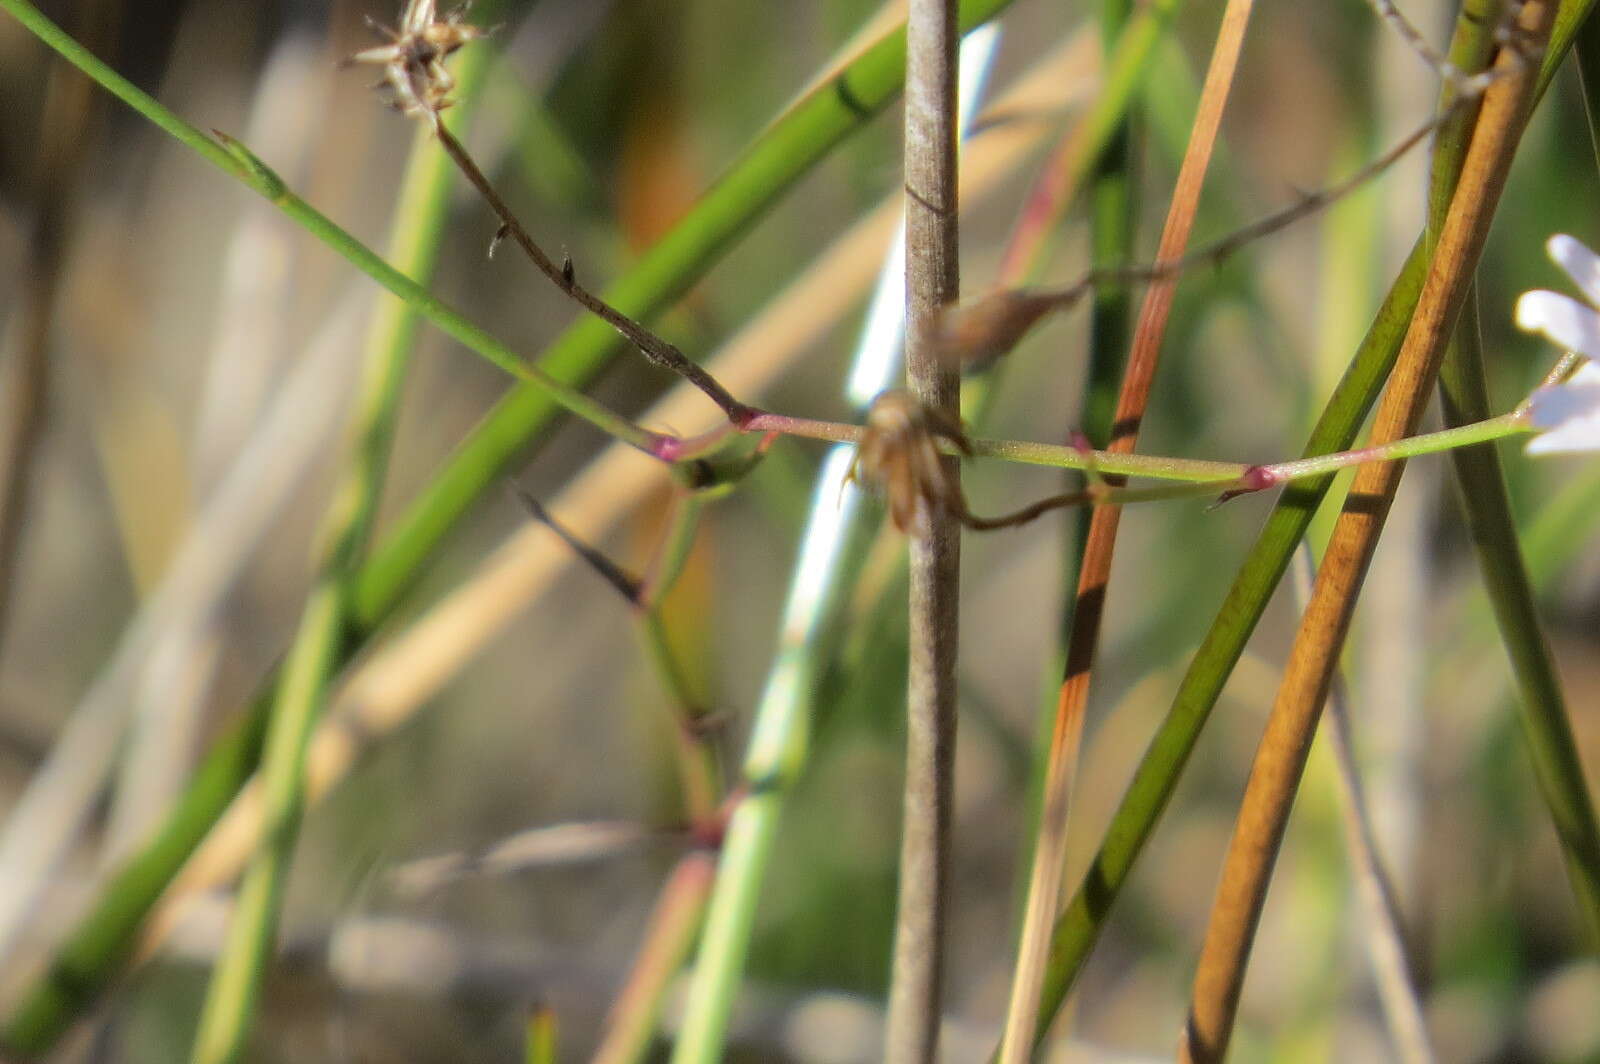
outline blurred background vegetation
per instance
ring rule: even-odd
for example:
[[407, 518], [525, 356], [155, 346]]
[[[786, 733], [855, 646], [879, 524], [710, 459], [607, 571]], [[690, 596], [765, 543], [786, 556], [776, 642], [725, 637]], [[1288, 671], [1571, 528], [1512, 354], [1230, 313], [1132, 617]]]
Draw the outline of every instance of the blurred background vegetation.
[[[663, 691], [626, 606], [589, 572], [571, 564], [400, 730], [383, 738], [309, 818], [296, 856], [279, 966], [255, 1044], [259, 1060], [514, 1060], [530, 1006], [558, 1016], [564, 1056], [583, 1059], [630, 965], [662, 878], [685, 847]], [[42, 392], [31, 407], [40, 435], [19, 500], [0, 650], [0, 811], [13, 802], [160, 582], [208, 497], [351, 291], [368, 307], [378, 290], [270, 209], [100, 93], [79, 114], [82, 165], [40, 171], [51, 56], [12, 20], [0, 17], [0, 320], [17, 321], [42, 268], [53, 278]], [[1360, 753], [1440, 1060], [1600, 1060], [1600, 964], [1580, 948], [1579, 924], [1512, 712], [1509, 678], [1442, 459], [1414, 461], [1365, 594], [1348, 656]], [[482, 107], [468, 143], [546, 247], [569, 251], [581, 279], [597, 286], [628, 268], [877, 10], [868, 0], [753, 5], [730, 0], [521, 0], [501, 6]], [[784, 822], [758, 917], [737, 1060], [873, 1060], [893, 917], [904, 667], [903, 607], [869, 560], [852, 583], [819, 693], [813, 756]], [[1142, 451], [1234, 461], [1292, 456], [1422, 223], [1425, 160], [1420, 153], [1353, 198], [1182, 282]], [[62, 0], [41, 6], [124, 74], [199, 127], [238, 135], [309, 201], [380, 248], [414, 127], [365, 90], [372, 71], [336, 67], [397, 13], [361, 3]], [[1080, 512], [966, 540], [949, 1059], [987, 1054], [1004, 1008], [1029, 835], [1032, 748], [1057, 675], [1065, 548]], [[1195, 236], [1201, 243], [1351, 172], [1429, 116], [1437, 79], [1360, 1], [1263, 5], [1256, 15]], [[1057, 1030], [1063, 1059], [1121, 1060], [1171, 1053], [1224, 844], [1297, 614], [1286, 588], [1273, 603]], [[1126, 513], [1072, 827], [1074, 884], [1271, 499], [1145, 505]], [[1236, 1060], [1385, 1060], [1390, 1054], [1365, 958], [1329, 762], [1319, 740], [1266, 911], [1234, 1046]], [[786, 439], [735, 494], [710, 509], [665, 615], [731, 772], [766, 673], [819, 446]], [[313, 539], [343, 453], [338, 412], [306, 418], [313, 453], [194, 644], [204, 663], [149, 670], [158, 703], [179, 686], [205, 710], [195, 733], [172, 739], [179, 773], [250, 697], [289, 641], [310, 580]], [[1480, 273], [1480, 306], [1496, 411], [1525, 395], [1554, 354], [1509, 323], [1517, 292], [1569, 285], [1542, 256], [1551, 232], [1600, 240], [1595, 143], [1575, 69], [1558, 76], [1523, 145]], [[899, 123], [892, 107], [791, 191], [659, 324], [691, 356], [706, 356], [794, 281], [834, 238], [898, 187]], [[1600, 466], [1576, 458], [1532, 464], [1508, 448], [1506, 467], [1590, 780], [1600, 773]], [[434, 289], [520, 351], [535, 352], [575, 318], [573, 307], [507, 250], [487, 260], [493, 217], [458, 181]], [[130, 979], [62, 1059], [183, 1060], [218, 926], [195, 913], [161, 956]], [[406, 389], [380, 532], [507, 385], [503, 374], [425, 328]], [[1140, 255], [1152, 254], [1220, 5], [1191, 4], [1180, 18], [1136, 106]], [[1005, 361], [985, 435], [1059, 441], [1076, 425], [1086, 353], [1081, 310], [1043, 327]], [[988, 285], [1044, 151], [1082, 109], [1086, 92], [1065, 86], [1055, 104], [992, 122], [1038, 126], [1034, 149], [964, 211], [963, 287]], [[536, 826], [638, 824], [578, 857], [401, 892], [392, 873], [412, 859], [483, 848]], [[867, 285], [838, 276], [845, 312], [754, 401], [783, 413], [849, 419], [839, 394]], [[528, 518], [511, 497], [492, 491], [455, 533], [385, 630], [401, 631]], [[28, 954], [0, 982], [9, 994], [90, 897], [118, 816], [109, 801], [30, 924]], [[1006, 14], [994, 94], [1093, 21], [1085, 5], [1020, 0]], [[567, 424], [516, 478], [532, 494], [553, 498], [606, 443], [588, 426]], [[1057, 489], [1054, 472], [985, 463], [966, 471], [975, 509], [990, 513]], [[669, 482], [660, 475], [600, 545], [639, 568], [661, 536]], [[672, 382], [625, 357], [591, 390], [619, 410], [641, 411]], [[1060, 233], [1049, 276], [1069, 282], [1087, 262], [1081, 210]], [[360, 346], [350, 337], [314, 368], [317, 390], [347, 394]], [[1425, 0], [1406, 6], [1432, 41], [1445, 38], [1454, 6]], [[10, 328], [0, 389], [26, 395]], [[59, 262], [38, 254], [44, 217], [62, 225]]]

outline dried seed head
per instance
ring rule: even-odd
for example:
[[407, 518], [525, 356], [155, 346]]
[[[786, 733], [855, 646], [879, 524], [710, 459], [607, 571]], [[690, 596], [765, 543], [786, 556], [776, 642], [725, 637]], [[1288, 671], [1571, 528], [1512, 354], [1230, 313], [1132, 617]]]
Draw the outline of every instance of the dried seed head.
[[948, 441], [964, 454], [971, 454], [971, 447], [959, 423], [938, 410], [928, 407], [904, 390], [890, 390], [877, 397], [867, 415], [866, 430], [849, 475], [886, 496], [895, 526], [903, 532], [910, 531], [921, 501], [964, 517], [967, 508], [958, 481], [949, 475], [942, 460], [939, 441]]
[[459, 9], [441, 18], [437, 16], [436, 0], [410, 0], [404, 12], [400, 30], [389, 33], [391, 44], [357, 53], [348, 62], [372, 63], [384, 67], [384, 77], [379, 84], [388, 87], [393, 94], [392, 105], [408, 116], [437, 120], [438, 113], [452, 103], [449, 97], [456, 84], [444, 64], [447, 58], [465, 44], [482, 36], [484, 31], [464, 22], [465, 9]]
[[946, 364], [965, 373], [980, 372], [1014, 348], [1034, 325], [1049, 312], [1074, 300], [1075, 296], [1030, 291], [1023, 289], [997, 289], [966, 303], [946, 308], [942, 315], [939, 333], [939, 353]]

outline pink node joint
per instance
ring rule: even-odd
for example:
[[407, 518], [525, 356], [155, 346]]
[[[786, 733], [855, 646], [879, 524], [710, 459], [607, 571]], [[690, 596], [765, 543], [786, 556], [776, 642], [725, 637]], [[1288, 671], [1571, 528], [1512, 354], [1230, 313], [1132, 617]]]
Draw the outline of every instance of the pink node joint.
[[673, 464], [681, 460], [684, 454], [684, 440], [677, 436], [657, 435], [652, 442], [649, 451], [652, 456], [665, 463]]
[[1236, 488], [1232, 489], [1234, 494], [1242, 494], [1266, 489], [1275, 486], [1280, 483], [1282, 478], [1268, 466], [1258, 465], [1253, 465], [1242, 475]]

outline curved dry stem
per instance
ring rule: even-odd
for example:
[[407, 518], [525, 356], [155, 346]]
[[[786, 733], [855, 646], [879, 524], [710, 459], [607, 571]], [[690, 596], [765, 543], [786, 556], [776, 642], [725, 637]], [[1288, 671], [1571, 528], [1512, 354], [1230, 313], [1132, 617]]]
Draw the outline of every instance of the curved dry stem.
[[[1180, 1059], [1189, 1062], [1222, 1061], [1227, 1048], [1257, 922], [1314, 731], [1346, 635], [1360, 587], [1403, 470], [1403, 462], [1366, 466], [1359, 472], [1333, 534], [1252, 769], [1225, 862], [1195, 980], [1190, 1016], [1180, 1045]], [[1463, 302], [1533, 97], [1535, 67], [1505, 53], [1496, 64], [1507, 73], [1490, 87], [1463, 166], [1461, 182], [1445, 221], [1419, 303], [1375, 419], [1372, 437], [1378, 444], [1410, 435], [1421, 417]], [[1555, 10], [1552, 2], [1532, 0], [1524, 6], [1518, 28], [1541, 46]]]

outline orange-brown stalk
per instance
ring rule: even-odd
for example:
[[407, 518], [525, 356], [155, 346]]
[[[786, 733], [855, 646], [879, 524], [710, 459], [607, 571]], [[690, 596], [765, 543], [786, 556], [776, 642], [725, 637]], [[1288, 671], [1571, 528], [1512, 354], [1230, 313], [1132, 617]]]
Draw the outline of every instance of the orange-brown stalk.
[[[1253, 937], [1287, 819], [1363, 579], [1404, 468], [1403, 462], [1372, 464], [1360, 469], [1333, 533], [1253, 765], [1224, 866], [1194, 984], [1191, 1010], [1180, 1048], [1180, 1061], [1220, 1062], [1226, 1052]], [[1373, 424], [1372, 443], [1383, 444], [1415, 432], [1462, 306], [1533, 97], [1538, 64], [1529, 57], [1543, 46], [1556, 6], [1548, 0], [1531, 0], [1521, 11], [1516, 30], [1523, 46], [1503, 48], [1495, 67], [1501, 73], [1488, 90], [1451, 207], [1445, 219], [1418, 304]]]
[[[1084, 715], [1121, 510], [1117, 505], [1103, 505], [1093, 511], [1081, 566], [1063, 682], [1060, 689], [1050, 744], [1033, 867], [1001, 1054], [1002, 1062], [1026, 1061], [1033, 1045], [1052, 925], [1059, 905], [1070, 797], [1081, 742]], [[1204, 179], [1234, 77], [1253, 0], [1228, 0], [1204, 84], [1199, 105], [1159, 245], [1158, 262], [1181, 257], [1187, 247]], [[1157, 280], [1145, 293], [1119, 395], [1108, 449], [1122, 454], [1133, 451], [1149, 397], [1175, 287], [1175, 279]]]

